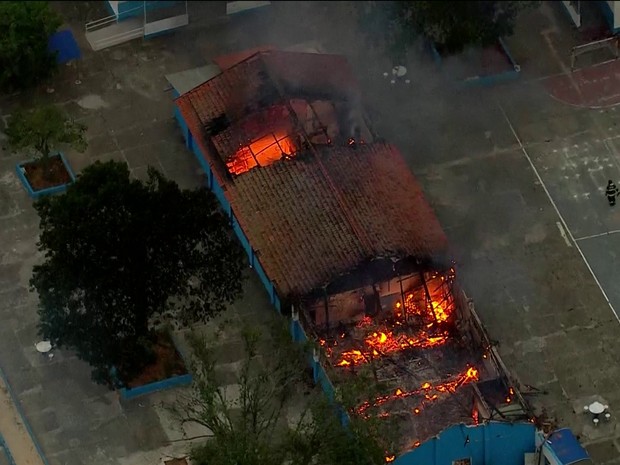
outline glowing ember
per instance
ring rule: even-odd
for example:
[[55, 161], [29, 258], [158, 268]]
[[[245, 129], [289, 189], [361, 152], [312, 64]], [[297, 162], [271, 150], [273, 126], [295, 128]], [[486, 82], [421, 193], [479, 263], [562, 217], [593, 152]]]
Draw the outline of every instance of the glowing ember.
[[404, 391], [399, 388], [393, 394], [377, 397], [372, 403], [367, 401], [361, 404], [356, 410], [357, 414], [362, 414], [371, 407], [376, 407], [399, 398], [405, 398], [415, 396], [419, 396], [423, 397], [422, 404], [412, 410], [415, 414], [419, 414], [424, 404], [438, 399], [440, 395], [448, 393], [453, 393], [462, 386], [479, 380], [479, 373], [477, 369], [473, 367], [469, 367], [466, 371], [455, 377], [454, 379], [435, 385], [428, 382], [423, 383], [420, 388], [412, 391]]
[[433, 312], [438, 323], [439, 322], [444, 322], [448, 320], [449, 315], [446, 311], [438, 302], [434, 301], [431, 302]]
[[385, 462], [388, 463], [393, 462], [395, 460], [395, 456], [393, 455], [389, 456], [386, 456], [385, 458]]
[[[449, 318], [452, 312], [451, 306], [445, 306], [443, 297], [441, 297], [439, 301], [434, 298], [431, 300], [430, 304], [426, 304], [428, 308], [425, 308], [424, 297], [416, 297], [413, 293], [409, 293], [404, 300], [404, 307], [408, 315], [413, 316], [418, 315], [416, 316], [428, 317], [429, 313], [430, 313], [435, 321], [440, 323], [448, 321]], [[395, 305], [396, 310], [399, 311], [403, 304], [399, 301]]]
[[[366, 350], [349, 350], [341, 353], [339, 359], [334, 365], [344, 367], [354, 364], [356, 365], [365, 363], [374, 357], [399, 352], [412, 348], [429, 348], [444, 345], [448, 340], [448, 333], [443, 333], [431, 336], [427, 331], [422, 331], [415, 335], [401, 334], [396, 335], [392, 332], [388, 331], [376, 331], [367, 336], [364, 341]], [[321, 346], [326, 346], [321, 341]], [[330, 348], [328, 355], [332, 353]]]

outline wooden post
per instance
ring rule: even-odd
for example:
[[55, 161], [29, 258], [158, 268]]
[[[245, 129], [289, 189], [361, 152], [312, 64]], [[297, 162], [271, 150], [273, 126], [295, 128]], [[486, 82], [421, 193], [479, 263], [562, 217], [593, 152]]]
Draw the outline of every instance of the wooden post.
[[402, 282], [402, 278], [400, 274], [400, 272], [398, 276], [399, 280], [400, 290], [401, 296], [401, 300], [403, 312], [403, 316], [405, 321], [408, 321], [408, 316], [406, 308], [404, 291]]
[[328, 298], [327, 289], [328, 288], [324, 287], [324, 297], [325, 317], [326, 327], [329, 334], [330, 325], [329, 314], [329, 305]]
[[427, 306], [430, 305], [432, 315], [436, 323], [439, 323], [436, 316], [432, 302], [432, 298], [429, 291], [425, 278], [424, 273], [424, 271], [420, 270], [420, 274], [425, 292], [426, 298], [428, 303]]

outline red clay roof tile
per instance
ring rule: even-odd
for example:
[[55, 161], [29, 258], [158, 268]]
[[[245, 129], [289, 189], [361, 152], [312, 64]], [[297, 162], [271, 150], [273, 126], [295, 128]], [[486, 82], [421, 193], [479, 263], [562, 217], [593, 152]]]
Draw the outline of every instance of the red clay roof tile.
[[277, 86], [303, 86], [303, 90], [313, 93], [327, 89], [338, 93], [355, 84], [344, 58], [325, 55], [285, 52], [258, 53], [177, 99], [179, 109], [230, 203], [236, 217], [269, 277], [274, 281], [282, 298], [293, 293], [303, 294], [327, 284], [336, 277], [354, 269], [367, 259], [383, 256], [429, 258], [445, 252], [447, 248], [446, 237], [433, 211], [426, 201], [421, 188], [396, 148], [384, 143], [324, 148], [298, 155], [289, 160], [283, 159], [265, 167], [255, 168], [233, 179], [226, 175], [221, 154], [215, 153], [204, 130], [205, 122], [223, 113], [237, 121], [256, 112], [247, 104], [255, 101], [266, 69], [272, 82], [277, 80]]
[[[292, 293], [303, 294], [328, 283], [337, 276], [352, 270], [366, 259], [380, 256], [429, 258], [444, 252], [447, 247], [446, 237], [433, 211], [426, 201], [419, 185], [407, 167], [400, 153], [392, 146], [385, 144], [371, 144], [356, 148], [344, 147], [331, 149], [319, 156], [331, 181], [335, 181], [343, 202], [339, 201], [315, 160], [298, 157], [245, 173], [234, 180], [229, 191], [231, 204], [243, 229], [254, 248], [260, 252], [260, 260], [266, 272], [277, 284], [278, 289], [285, 295]], [[361, 227], [371, 243], [370, 257], [342, 210], [347, 209]]]

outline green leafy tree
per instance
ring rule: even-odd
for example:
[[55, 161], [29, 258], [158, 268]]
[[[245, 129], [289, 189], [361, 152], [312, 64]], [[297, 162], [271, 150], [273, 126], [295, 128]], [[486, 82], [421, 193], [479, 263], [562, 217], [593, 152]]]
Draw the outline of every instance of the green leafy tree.
[[34, 205], [40, 217], [41, 233], [38, 248], [45, 256], [45, 263], [34, 268], [31, 284], [39, 295], [40, 334], [55, 345], [73, 350], [93, 367], [93, 378], [98, 382], [111, 383], [110, 370], [114, 365], [122, 382], [132, 380], [154, 357], [152, 324], [155, 317], [182, 324], [205, 320], [222, 310], [240, 294], [242, 287], [243, 253], [230, 234], [229, 221], [219, 209], [214, 196], [204, 189], [183, 190], [151, 168], [148, 183], [132, 180], [126, 164], [112, 161], [88, 166], [64, 195], [42, 199]]
[[48, 49], [48, 39], [58, 28], [62, 24], [62, 20], [50, 7], [48, 1], [1, 1], [0, 6], [0, 70], [0, 89], [7, 90], [17, 90], [34, 86], [50, 76], [57, 68], [56, 57]]
[[[375, 418], [368, 420], [351, 415], [347, 429], [342, 425], [341, 414], [318, 387], [310, 387], [305, 359], [306, 347], [293, 343], [287, 329], [275, 323], [268, 334], [246, 329], [241, 331], [244, 349], [235, 381], [239, 395], [234, 397], [220, 384], [216, 365], [217, 349], [195, 334], [189, 338], [195, 360], [193, 365], [195, 388], [189, 398], [182, 398], [173, 408], [182, 422], [198, 423], [211, 432], [209, 439], [192, 450], [192, 461], [198, 465], [217, 463], [221, 465], [278, 465], [286, 463], [292, 465], [381, 465], [385, 463], [388, 429]], [[367, 380], [339, 389], [338, 401], [345, 403], [360, 396], [360, 389], [368, 389]], [[286, 414], [296, 410], [298, 418], [294, 421]]]
[[415, 39], [421, 36], [434, 42], [441, 51], [447, 53], [458, 53], [468, 46], [488, 46], [496, 43], [499, 37], [510, 36], [513, 32], [518, 14], [525, 9], [538, 6], [541, 2], [535, 1], [391, 1], [387, 2], [364, 2], [361, 11], [362, 27], [369, 32], [370, 38], [386, 44], [395, 56], [402, 57], [405, 50]]
[[10, 117], [5, 132], [10, 146], [14, 151], [21, 150], [31, 151], [39, 156], [44, 167], [44, 171], [49, 177], [49, 157], [60, 145], [65, 144], [81, 152], [85, 150], [87, 145], [84, 135], [86, 130], [86, 126], [73, 120], [56, 105], [44, 105], [28, 111], [24, 110], [19, 110]]

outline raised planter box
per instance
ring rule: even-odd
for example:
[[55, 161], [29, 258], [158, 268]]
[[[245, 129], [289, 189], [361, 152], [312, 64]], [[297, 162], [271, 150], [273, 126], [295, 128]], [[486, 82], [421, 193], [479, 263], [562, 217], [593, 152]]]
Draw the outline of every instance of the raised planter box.
[[27, 168], [38, 162], [36, 160], [32, 160], [19, 163], [16, 166], [16, 172], [18, 177], [24, 186], [29, 196], [36, 200], [44, 196], [61, 193], [67, 190], [68, 186], [74, 182], [76, 178], [69, 164], [64, 155], [60, 151], [59, 153], [50, 157], [59, 157], [70, 180], [67, 182], [52, 186], [35, 190], [31, 184], [27, 177]]
[[[458, 75], [454, 77], [459, 86], [467, 87], [472, 86], [489, 86], [516, 79], [520, 76], [520, 67], [513, 58], [504, 40], [499, 38], [497, 44], [493, 47], [488, 47], [480, 51], [479, 64], [471, 63], [471, 67], [463, 71], [463, 75]], [[434, 44], [430, 43], [429, 48], [434, 61], [438, 67], [443, 70], [445, 69], [447, 60], [441, 55]], [[488, 61], [488, 69], [479, 69], [485, 67], [485, 61]]]
[[[135, 381], [127, 384], [132, 384], [132, 386], [125, 386], [121, 384], [119, 391], [121, 398], [128, 400], [141, 396], [164, 390], [170, 389], [182, 386], [190, 385], [193, 381], [192, 373], [183, 373], [143, 384], [136, 385]], [[160, 337], [166, 338], [167, 348], [169, 351], [171, 345], [174, 350], [174, 354], [177, 358], [177, 362], [182, 363], [183, 367], [183, 371], [187, 371], [187, 363], [176, 346], [172, 337], [164, 333], [160, 333]], [[145, 372], [148, 373], [150, 367], [161, 367], [160, 363], [170, 363], [170, 359], [166, 360], [160, 359], [149, 367], [146, 367]]]
[[184, 375], [176, 376], [144, 385], [132, 388], [128, 388], [124, 387], [119, 390], [120, 394], [123, 399], [131, 399], [156, 392], [181, 386], [190, 385], [193, 381], [192, 375], [188, 373]]

